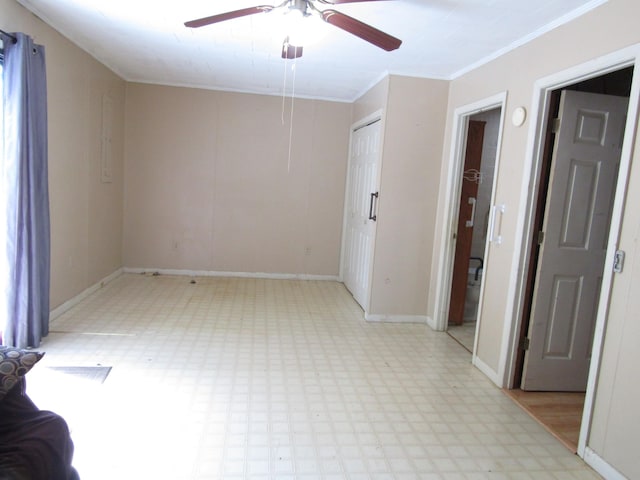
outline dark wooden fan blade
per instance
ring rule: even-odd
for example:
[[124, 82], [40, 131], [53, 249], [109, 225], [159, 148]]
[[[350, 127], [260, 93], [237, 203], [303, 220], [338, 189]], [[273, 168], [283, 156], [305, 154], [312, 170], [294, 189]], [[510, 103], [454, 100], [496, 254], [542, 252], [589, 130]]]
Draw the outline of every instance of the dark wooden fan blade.
[[244, 16], [267, 12], [271, 11], [275, 7], [267, 5], [262, 5], [224, 13], [185, 22], [185, 26], [193, 28], [196, 28], [220, 22]]
[[327, 22], [352, 34], [361, 38], [366, 41], [387, 51], [391, 51], [399, 48], [402, 43], [400, 39], [394, 37], [354, 18], [331, 9], [328, 9], [321, 12], [323, 19]]

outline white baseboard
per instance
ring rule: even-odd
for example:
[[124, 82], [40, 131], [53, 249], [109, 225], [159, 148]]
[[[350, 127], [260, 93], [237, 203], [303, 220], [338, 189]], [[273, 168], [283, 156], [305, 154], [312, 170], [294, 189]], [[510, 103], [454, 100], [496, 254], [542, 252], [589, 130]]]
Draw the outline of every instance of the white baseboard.
[[444, 331], [444, 329], [438, 327], [440, 327], [437, 322], [433, 319], [431, 317], [427, 316], [426, 318], [426, 322], [427, 324], [432, 330], [437, 331]]
[[321, 275], [299, 274], [275, 273], [249, 272], [229, 272], [209, 271], [191, 270], [169, 269], [137, 268], [126, 267], [122, 270], [126, 273], [140, 274], [145, 273], [157, 273], [163, 275], [214, 277], [254, 278], [269, 279], [302, 280], [340, 281], [338, 275]]
[[599, 474], [607, 480], [627, 480], [627, 478], [619, 472], [602, 458], [594, 451], [590, 448], [586, 446], [585, 450], [583, 460]]
[[428, 324], [429, 317], [420, 315], [406, 315], [376, 314], [371, 314], [365, 313], [365, 320], [371, 322], [377, 322], [400, 323], [411, 323]]
[[50, 311], [50, 321], [54, 320], [61, 315], [104, 286], [118, 277], [123, 273], [123, 269], [120, 268], [109, 275], [70, 299], [60, 305], [54, 309]]
[[472, 360], [472, 364], [477, 368], [484, 374], [495, 384], [500, 388], [503, 388], [502, 380], [498, 373], [496, 372], [478, 357], [475, 355], [473, 355]]

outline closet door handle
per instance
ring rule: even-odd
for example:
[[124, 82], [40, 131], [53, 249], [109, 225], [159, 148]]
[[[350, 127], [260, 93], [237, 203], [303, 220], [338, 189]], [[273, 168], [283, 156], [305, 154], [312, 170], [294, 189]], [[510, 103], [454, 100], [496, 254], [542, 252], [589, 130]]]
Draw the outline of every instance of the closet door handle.
[[465, 227], [473, 227], [475, 218], [476, 206], [477, 202], [475, 197], [469, 197], [468, 200], [468, 204], [472, 205], [472, 210], [471, 214], [470, 219], [466, 221], [465, 225], [467, 226]]
[[376, 221], [378, 216], [373, 214], [374, 198], [377, 199], [379, 194], [378, 192], [374, 192], [376, 193], [371, 193], [370, 201], [369, 218], [367, 219], [371, 220]]
[[[502, 237], [501, 233], [502, 223], [502, 218], [507, 207], [503, 204], [497, 205], [497, 204], [492, 207], [491, 211], [491, 215], [489, 223], [489, 230], [490, 234], [489, 241], [499, 245], [502, 243]], [[498, 233], [496, 236], [495, 229], [497, 221], [496, 219], [497, 213], [500, 213], [500, 219], [498, 225]]]

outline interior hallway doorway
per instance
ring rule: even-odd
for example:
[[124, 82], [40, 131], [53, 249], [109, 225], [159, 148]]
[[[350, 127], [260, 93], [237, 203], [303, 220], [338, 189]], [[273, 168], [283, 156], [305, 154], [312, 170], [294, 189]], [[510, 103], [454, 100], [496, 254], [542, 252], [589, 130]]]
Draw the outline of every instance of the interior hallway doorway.
[[449, 304], [447, 332], [467, 350], [472, 353], [479, 311], [481, 286], [485, 267], [485, 252], [487, 244], [487, 236], [495, 174], [500, 130], [501, 108], [499, 107], [470, 115], [467, 120], [467, 130], [464, 149], [464, 165], [462, 170], [457, 229], [455, 235], [455, 247]]
[[[509, 395], [573, 451], [577, 450], [594, 335], [594, 331], [613, 205], [633, 70], [629, 67], [552, 91], [547, 116], [547, 124], [530, 246], [525, 301], [521, 321], [513, 388]], [[556, 253], [566, 259], [582, 253], [583, 259], [564, 264], [555, 257]], [[573, 265], [582, 262], [586, 268], [576, 270]], [[585, 145], [595, 152], [587, 153]]]

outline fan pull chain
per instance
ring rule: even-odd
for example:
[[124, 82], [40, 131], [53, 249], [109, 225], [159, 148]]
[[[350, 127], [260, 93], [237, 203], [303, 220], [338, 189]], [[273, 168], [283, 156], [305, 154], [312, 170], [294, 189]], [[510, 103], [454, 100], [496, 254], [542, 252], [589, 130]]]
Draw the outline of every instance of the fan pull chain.
[[293, 124], [293, 120], [295, 97], [295, 90], [296, 70], [296, 66], [297, 58], [296, 58], [292, 67], [293, 71], [292, 89], [291, 100], [290, 123], [290, 130], [288, 156], [288, 173], [290, 173], [291, 159], [292, 142]]
[[288, 62], [285, 58], [284, 63], [283, 87], [282, 90], [282, 103], [281, 122], [284, 127], [285, 121], [284, 117], [285, 109], [286, 90], [287, 76]]

